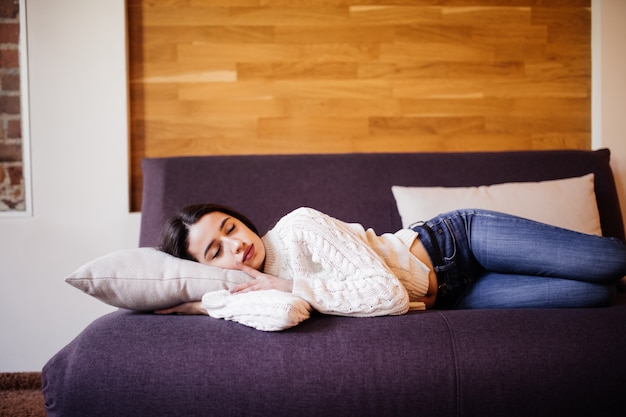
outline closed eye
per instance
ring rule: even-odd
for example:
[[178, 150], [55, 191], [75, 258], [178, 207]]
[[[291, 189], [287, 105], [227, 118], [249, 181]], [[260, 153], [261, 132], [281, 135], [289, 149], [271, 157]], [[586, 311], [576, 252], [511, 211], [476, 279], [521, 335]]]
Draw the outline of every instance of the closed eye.
[[[216, 243], [216, 240], [212, 240], [207, 246], [204, 251], [204, 257], [206, 260], [210, 250]], [[225, 217], [222, 221], [219, 227], [219, 231], [223, 231], [226, 227], [227, 223], [230, 219], [230, 217]], [[220, 244], [217, 249], [211, 259], [213, 259], [220, 255], [222, 248]], [[233, 224], [228, 226], [226, 233], [227, 234], [231, 233], [235, 228], [234, 222]]]
[[[235, 229], [236, 227], [235, 223], [229, 224], [226, 228], [225, 234], [228, 235], [232, 233]], [[221, 253], [222, 249], [222, 245], [218, 245], [217, 249], [212, 258], [213, 259], [217, 258]]]

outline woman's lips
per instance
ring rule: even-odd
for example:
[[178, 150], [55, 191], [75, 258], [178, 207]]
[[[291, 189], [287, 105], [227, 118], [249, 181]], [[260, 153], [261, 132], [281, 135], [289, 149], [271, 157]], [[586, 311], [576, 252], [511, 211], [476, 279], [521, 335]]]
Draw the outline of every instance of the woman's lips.
[[254, 244], [250, 244], [246, 249], [243, 256], [243, 263], [245, 263], [251, 259], [254, 255], [255, 251]]

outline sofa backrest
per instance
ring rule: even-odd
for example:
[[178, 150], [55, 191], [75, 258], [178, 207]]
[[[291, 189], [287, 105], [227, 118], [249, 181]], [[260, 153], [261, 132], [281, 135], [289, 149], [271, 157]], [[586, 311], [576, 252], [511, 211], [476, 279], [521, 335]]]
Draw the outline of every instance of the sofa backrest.
[[624, 227], [613, 176], [609, 163], [611, 153], [606, 149], [594, 151], [580, 151], [576, 150], [448, 153], [268, 155], [170, 157], [166, 158], [148, 158], [143, 161], [143, 192], [140, 246], [156, 246], [162, 225], [166, 219], [184, 205], [203, 202], [226, 204], [248, 215], [263, 234], [284, 214], [300, 206], [313, 207], [345, 221], [356, 222], [375, 229], [379, 233], [397, 231], [402, 225], [391, 190], [391, 185], [418, 186], [473, 186], [512, 182], [539, 181], [580, 176], [590, 173], [595, 173], [595, 188], [603, 234], [624, 239]]

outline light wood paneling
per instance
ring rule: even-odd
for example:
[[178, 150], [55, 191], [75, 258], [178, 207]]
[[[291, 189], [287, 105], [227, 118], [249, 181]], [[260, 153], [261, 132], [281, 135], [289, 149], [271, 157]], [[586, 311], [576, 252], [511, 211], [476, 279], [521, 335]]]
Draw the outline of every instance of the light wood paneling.
[[132, 210], [141, 209], [141, 158], [182, 155], [505, 150], [570, 148], [589, 149], [591, 141], [591, 17], [590, 0], [128, 0], [128, 21]]

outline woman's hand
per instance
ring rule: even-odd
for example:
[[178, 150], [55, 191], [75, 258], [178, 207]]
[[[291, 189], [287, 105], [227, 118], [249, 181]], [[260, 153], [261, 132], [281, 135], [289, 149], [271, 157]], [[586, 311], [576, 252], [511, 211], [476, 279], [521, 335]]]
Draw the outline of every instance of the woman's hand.
[[231, 293], [247, 292], [261, 290], [269, 290], [273, 289], [285, 292], [292, 292], [293, 288], [293, 283], [292, 281], [280, 278], [267, 274], [261, 272], [255, 269], [239, 263], [239, 269], [246, 273], [253, 278], [253, 280], [235, 287], [230, 290]]
[[172, 314], [195, 315], [208, 315], [207, 310], [202, 307], [202, 301], [194, 301], [192, 302], [186, 302], [170, 308], [155, 311], [154, 314]]

